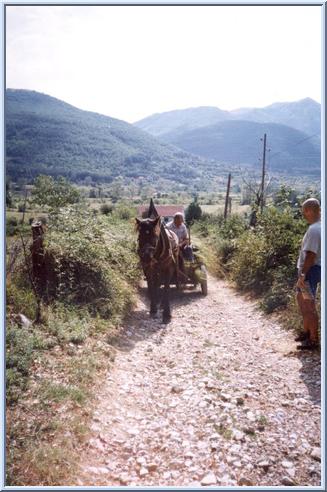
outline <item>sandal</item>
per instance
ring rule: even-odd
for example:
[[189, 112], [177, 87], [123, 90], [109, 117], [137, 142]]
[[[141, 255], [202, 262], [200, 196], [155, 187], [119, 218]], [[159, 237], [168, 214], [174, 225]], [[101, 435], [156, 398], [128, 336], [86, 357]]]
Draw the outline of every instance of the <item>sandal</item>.
[[300, 345], [297, 346], [297, 349], [300, 350], [306, 350], [313, 351], [319, 349], [319, 345], [317, 342], [313, 342], [309, 340], [308, 340], [306, 341], [305, 341]]

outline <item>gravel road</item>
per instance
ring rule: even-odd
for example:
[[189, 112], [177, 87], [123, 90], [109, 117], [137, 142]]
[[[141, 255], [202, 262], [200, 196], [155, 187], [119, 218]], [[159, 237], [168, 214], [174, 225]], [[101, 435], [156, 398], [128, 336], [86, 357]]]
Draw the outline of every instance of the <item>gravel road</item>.
[[239, 295], [224, 282], [209, 277], [209, 295], [205, 297], [195, 290], [173, 295], [173, 321], [167, 326], [149, 318], [146, 298], [141, 296], [137, 307], [131, 315], [124, 329], [117, 351], [114, 367], [108, 373], [94, 402], [94, 410], [89, 440], [81, 451], [80, 469], [72, 485], [99, 486], [235, 486], [242, 485], [271, 486], [292, 485], [311, 486], [320, 485], [320, 354], [298, 353], [292, 334], [257, 309], [255, 303]]

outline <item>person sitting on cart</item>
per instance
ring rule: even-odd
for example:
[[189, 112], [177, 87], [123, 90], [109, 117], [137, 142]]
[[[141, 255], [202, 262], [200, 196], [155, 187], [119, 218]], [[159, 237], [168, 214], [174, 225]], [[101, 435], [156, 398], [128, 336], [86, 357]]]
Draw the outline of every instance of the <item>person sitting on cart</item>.
[[189, 243], [188, 233], [187, 228], [184, 222], [184, 216], [180, 211], [174, 214], [173, 220], [167, 224], [167, 228], [173, 231], [177, 235], [179, 242], [179, 246], [182, 253], [182, 259], [193, 262], [194, 258], [192, 247]]

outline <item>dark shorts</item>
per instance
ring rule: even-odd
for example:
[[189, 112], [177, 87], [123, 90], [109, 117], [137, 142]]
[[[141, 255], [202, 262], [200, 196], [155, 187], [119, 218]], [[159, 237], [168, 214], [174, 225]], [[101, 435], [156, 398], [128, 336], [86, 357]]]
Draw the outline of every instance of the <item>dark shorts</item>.
[[314, 298], [315, 298], [318, 285], [321, 281], [321, 266], [319, 265], [313, 265], [307, 273], [305, 279], [308, 283], [312, 294]]

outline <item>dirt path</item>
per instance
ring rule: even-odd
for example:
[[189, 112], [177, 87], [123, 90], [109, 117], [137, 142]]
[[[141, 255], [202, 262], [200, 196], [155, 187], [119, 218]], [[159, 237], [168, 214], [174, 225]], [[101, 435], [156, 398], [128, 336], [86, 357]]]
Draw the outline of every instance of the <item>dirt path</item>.
[[320, 354], [298, 354], [291, 334], [256, 310], [255, 304], [239, 296], [223, 282], [209, 278], [209, 295], [205, 298], [197, 292], [186, 292], [173, 298], [173, 321], [166, 328], [157, 321], [150, 320], [146, 306], [142, 300], [130, 318], [117, 354], [114, 368], [108, 375], [96, 400], [90, 439], [82, 451], [80, 469], [72, 485], [101, 486], [147, 486], [254, 485], [320, 485]]

